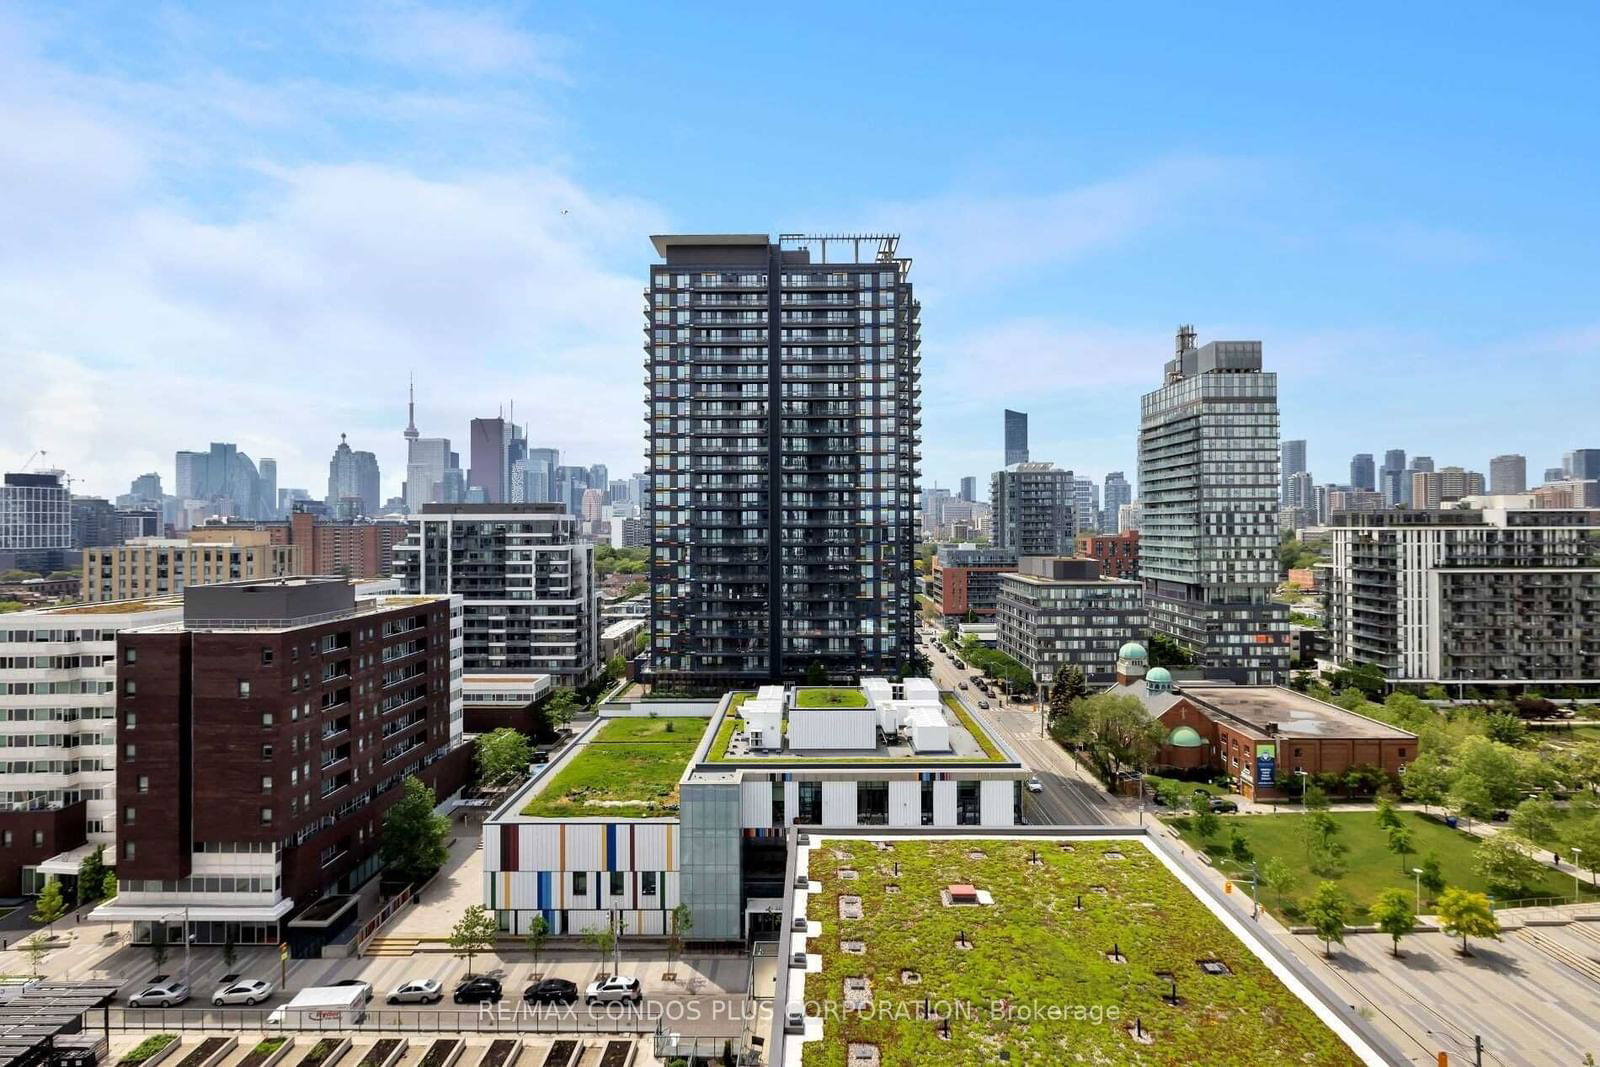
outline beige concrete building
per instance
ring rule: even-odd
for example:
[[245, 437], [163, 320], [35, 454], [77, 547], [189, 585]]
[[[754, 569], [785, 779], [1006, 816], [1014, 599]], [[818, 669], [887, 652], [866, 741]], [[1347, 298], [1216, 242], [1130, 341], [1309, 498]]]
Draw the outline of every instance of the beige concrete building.
[[223, 539], [216, 530], [194, 530], [190, 539], [136, 538], [122, 545], [84, 549], [80, 596], [86, 602], [120, 601], [179, 593], [189, 586], [296, 575], [303, 571], [301, 545], [270, 544], [268, 533], [255, 531], [232, 531]]

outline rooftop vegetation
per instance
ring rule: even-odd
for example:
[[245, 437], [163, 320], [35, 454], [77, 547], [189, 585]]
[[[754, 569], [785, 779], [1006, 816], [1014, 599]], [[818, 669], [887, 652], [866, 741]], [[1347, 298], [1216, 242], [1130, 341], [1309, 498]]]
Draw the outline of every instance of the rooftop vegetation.
[[678, 783], [706, 727], [707, 719], [700, 717], [641, 717], [611, 719], [532, 797], [522, 811], [524, 815], [543, 818], [611, 817], [616, 818], [651, 818], [676, 816], [679, 804]]

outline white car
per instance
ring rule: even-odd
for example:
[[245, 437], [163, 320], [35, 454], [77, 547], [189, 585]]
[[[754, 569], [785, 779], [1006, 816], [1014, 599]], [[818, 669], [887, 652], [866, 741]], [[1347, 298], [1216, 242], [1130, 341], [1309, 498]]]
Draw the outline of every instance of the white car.
[[386, 997], [387, 1004], [410, 1003], [438, 1003], [442, 998], [442, 986], [438, 980], [431, 978], [410, 980], [393, 989]]
[[128, 1007], [146, 1007], [155, 1006], [164, 1008], [183, 1003], [190, 997], [190, 989], [185, 983], [175, 980], [160, 980], [145, 987], [128, 998]]
[[586, 1004], [622, 1002], [640, 1003], [642, 999], [642, 992], [640, 983], [637, 979], [620, 976], [614, 976], [604, 980], [591, 983], [586, 988], [585, 998]]
[[1031, 793], [1041, 793], [1043, 788], [1042, 783], [1039, 777], [1037, 775], [1029, 777], [1025, 784], [1026, 789]]
[[252, 1006], [265, 1001], [272, 995], [275, 987], [272, 982], [256, 979], [247, 979], [224, 987], [216, 991], [211, 998], [213, 1006], [240, 1005]]

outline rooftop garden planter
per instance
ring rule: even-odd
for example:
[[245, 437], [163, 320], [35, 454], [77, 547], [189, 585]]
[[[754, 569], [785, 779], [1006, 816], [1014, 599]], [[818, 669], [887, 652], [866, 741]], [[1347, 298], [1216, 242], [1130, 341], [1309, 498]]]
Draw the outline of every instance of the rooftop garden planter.
[[118, 1062], [118, 1067], [153, 1067], [181, 1047], [182, 1040], [177, 1034], [159, 1033], [147, 1037], [122, 1057]]

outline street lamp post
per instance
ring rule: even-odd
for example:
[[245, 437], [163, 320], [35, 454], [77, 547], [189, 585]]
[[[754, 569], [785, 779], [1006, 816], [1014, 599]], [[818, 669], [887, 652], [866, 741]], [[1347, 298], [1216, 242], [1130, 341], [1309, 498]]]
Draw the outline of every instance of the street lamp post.
[[1579, 870], [1579, 859], [1583, 850], [1578, 847], [1573, 847], [1569, 849], [1572, 854], [1574, 885], [1574, 904], [1578, 903], [1581, 895], [1581, 888]]
[[1294, 773], [1301, 779], [1301, 785], [1302, 805], [1303, 811], [1306, 810], [1306, 800], [1305, 795], [1308, 773], [1302, 768], [1297, 768]]
[[1042, 668], [1035, 676], [1038, 689], [1039, 734], [1040, 738], [1046, 737], [1045, 724], [1045, 692], [1052, 680], [1053, 674], [1048, 668]]
[[1411, 870], [1415, 877], [1416, 883], [1416, 910], [1419, 915], [1421, 913], [1420, 894], [1420, 879], [1423, 873], [1423, 868], [1416, 867]]

